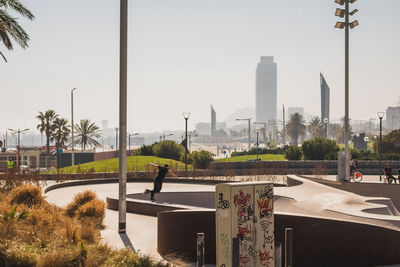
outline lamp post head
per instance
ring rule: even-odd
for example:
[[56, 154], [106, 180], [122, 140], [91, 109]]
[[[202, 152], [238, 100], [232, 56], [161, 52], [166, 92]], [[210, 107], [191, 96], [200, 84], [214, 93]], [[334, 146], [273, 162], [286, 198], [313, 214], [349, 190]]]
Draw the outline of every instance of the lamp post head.
[[385, 112], [377, 112], [377, 114], [380, 120], [381, 119], [384, 117]]
[[190, 115], [190, 113], [189, 112], [185, 112], [184, 111], [183, 116], [185, 120], [189, 119]]
[[369, 138], [368, 137], [364, 137], [364, 141], [367, 142], [369, 141]]
[[77, 88], [73, 88], [71, 91], [72, 94], [74, 90], [77, 90]]
[[328, 118], [324, 118], [323, 122], [325, 123], [325, 124], [329, 122], [329, 119]]

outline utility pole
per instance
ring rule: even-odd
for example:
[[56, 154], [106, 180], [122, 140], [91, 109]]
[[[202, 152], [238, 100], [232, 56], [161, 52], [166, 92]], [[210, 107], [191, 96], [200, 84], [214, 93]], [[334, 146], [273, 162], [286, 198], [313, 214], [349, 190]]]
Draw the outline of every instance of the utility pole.
[[119, 220], [118, 231], [121, 233], [126, 233], [126, 193], [127, 171], [127, 164], [126, 159], [127, 155], [126, 150], [127, 119], [127, 41], [128, 7], [128, 0], [121, 0], [120, 3], [120, 79], [119, 118], [120, 149], [119, 152], [119, 203], [118, 201]]
[[73, 88], [71, 91], [71, 144], [72, 148], [71, 157], [71, 166], [74, 166], [75, 161], [74, 152], [74, 145], [75, 147], [74, 140], [74, 126], [73, 109], [73, 91], [77, 89], [78, 88]]

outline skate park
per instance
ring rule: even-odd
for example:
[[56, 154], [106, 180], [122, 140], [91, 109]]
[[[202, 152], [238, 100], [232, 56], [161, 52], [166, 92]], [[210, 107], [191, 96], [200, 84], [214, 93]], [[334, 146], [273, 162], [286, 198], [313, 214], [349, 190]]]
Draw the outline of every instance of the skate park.
[[[400, 237], [400, 218], [399, 214], [400, 201], [394, 196], [398, 189], [395, 185], [368, 182], [359, 184], [339, 182], [289, 175], [274, 180], [274, 195], [275, 245], [285, 246], [285, 228], [293, 229], [292, 254], [293, 266], [379, 266], [392, 265], [400, 262], [400, 255], [397, 241]], [[152, 203], [142, 193], [144, 189], [151, 186], [150, 179], [129, 179], [127, 190], [127, 230], [128, 243], [124, 241], [116, 234], [118, 201], [117, 179], [84, 180], [50, 185], [45, 190], [47, 198], [51, 203], [62, 206], [77, 192], [88, 189], [95, 191], [108, 205], [105, 221], [106, 228], [102, 231], [102, 237], [106, 243], [119, 247], [129, 245], [136, 249], [153, 257], [164, 259], [171, 255], [179, 256], [189, 261], [194, 261], [196, 256], [196, 233], [205, 233], [205, 261], [211, 266], [215, 265], [216, 246], [215, 225], [215, 185], [227, 181], [184, 179], [166, 179], [162, 193], [156, 195], [157, 201]], [[363, 195], [351, 193], [360, 189]], [[372, 191], [383, 196], [373, 196]]]

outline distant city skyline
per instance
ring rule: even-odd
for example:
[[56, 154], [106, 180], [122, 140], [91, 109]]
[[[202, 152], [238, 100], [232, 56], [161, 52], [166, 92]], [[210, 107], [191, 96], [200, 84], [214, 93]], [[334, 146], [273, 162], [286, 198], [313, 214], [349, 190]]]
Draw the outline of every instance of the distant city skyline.
[[[272, 55], [279, 66], [277, 81], [278, 85], [277, 106], [300, 106], [305, 108], [305, 113], [320, 115], [320, 71], [327, 78], [330, 88], [330, 118], [344, 117], [344, 32], [333, 27], [338, 19], [334, 14], [337, 4], [332, 0], [286, 1], [256, 0], [252, 1], [230, 0], [211, 1], [153, 0], [129, 2], [128, 59], [128, 130], [133, 132], [153, 132], [167, 130], [184, 129], [183, 112], [190, 111], [189, 130], [198, 122], [210, 121], [209, 109], [210, 97], [221, 121], [239, 109], [254, 107], [255, 91], [255, 66], [261, 55]], [[0, 133], [9, 128], [35, 130], [38, 122], [35, 118], [39, 111], [52, 109], [70, 121], [70, 89], [78, 88], [74, 93], [74, 120], [89, 119], [100, 125], [103, 119], [109, 120], [110, 128], [118, 126], [119, 18], [119, 3], [102, 0], [70, 1], [37, 0], [33, 1], [21, 0], [37, 18], [33, 21], [18, 20], [30, 36], [29, 48], [23, 50], [16, 46], [12, 52], [0, 48], [7, 58], [9, 63], [0, 62], [2, 101], [0, 107], [1, 120]], [[397, 104], [399, 94], [400, 43], [398, 11], [400, 7], [400, 0], [377, 1], [361, 0], [351, 5], [359, 10], [356, 16], [360, 26], [351, 31], [350, 54], [350, 117], [351, 121], [377, 118], [376, 112]]]

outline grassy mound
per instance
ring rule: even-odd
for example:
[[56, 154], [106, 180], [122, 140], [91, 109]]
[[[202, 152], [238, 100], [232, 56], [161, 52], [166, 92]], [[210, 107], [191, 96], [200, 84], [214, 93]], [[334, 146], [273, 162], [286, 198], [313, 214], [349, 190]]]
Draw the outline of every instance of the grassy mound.
[[[255, 160], [257, 157], [256, 155], [245, 155], [243, 156], [239, 156], [227, 158], [219, 159], [216, 161], [225, 162], [235, 162], [251, 160]], [[258, 157], [262, 161], [281, 161], [285, 160], [284, 157], [284, 155], [278, 154], [260, 154]]]
[[75, 196], [74, 200], [67, 206], [68, 210], [54, 206], [45, 201], [39, 187], [25, 185], [16, 188], [8, 193], [2, 193], [0, 200], [0, 266], [112, 266], [162, 266], [162, 264], [152, 262], [148, 257], [139, 256], [128, 249], [116, 250], [99, 243], [101, 225], [105, 212], [105, 204], [97, 198], [94, 192], [86, 191]]
[[[145, 166], [149, 163], [154, 163], [160, 165], [168, 164], [170, 169], [174, 171], [179, 170], [184, 170], [185, 166], [184, 163], [178, 161], [151, 156], [128, 156], [127, 159], [127, 172], [144, 171], [150, 171], [154, 169], [147, 166]], [[73, 166], [66, 167], [59, 169], [59, 173], [78, 173], [111, 172], [118, 172], [119, 168], [119, 160], [120, 159], [116, 158], [111, 159], [96, 161]], [[46, 173], [57, 173], [57, 170], [52, 170]], [[189, 170], [193, 167], [188, 166]]]

